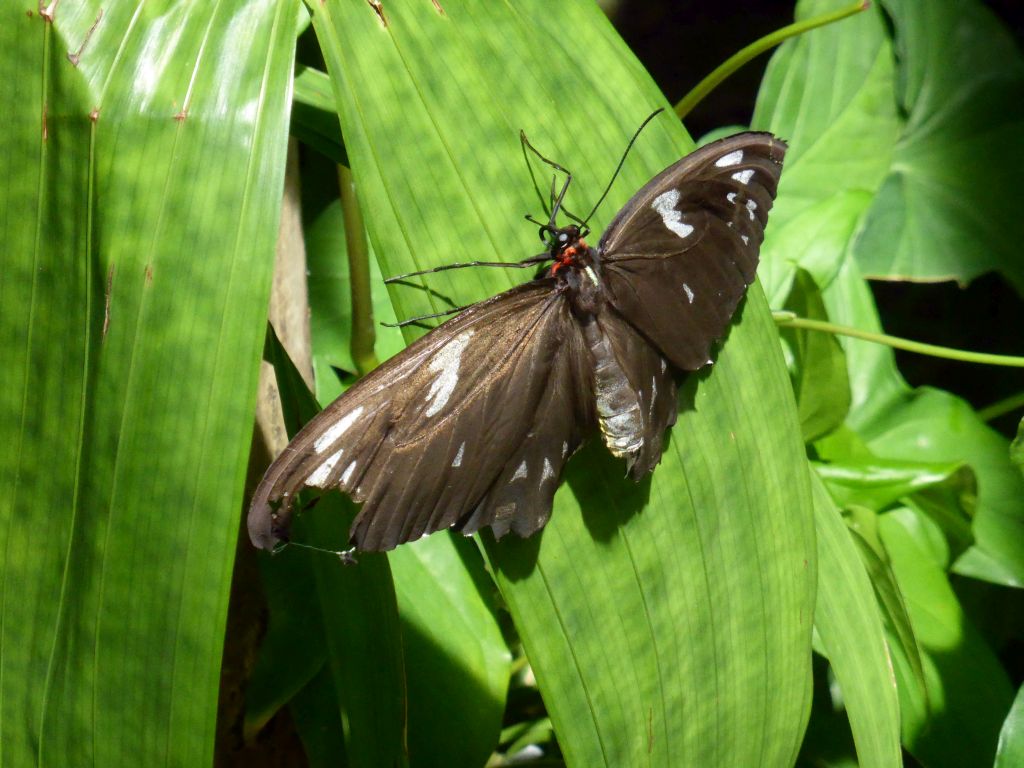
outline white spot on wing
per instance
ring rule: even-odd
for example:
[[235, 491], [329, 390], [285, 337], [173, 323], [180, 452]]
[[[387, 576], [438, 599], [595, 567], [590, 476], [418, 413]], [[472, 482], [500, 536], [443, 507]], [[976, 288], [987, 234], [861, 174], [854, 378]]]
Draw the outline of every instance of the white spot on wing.
[[736, 150], [719, 158], [715, 163], [715, 167], [727, 167], [739, 164], [743, 159], [743, 150]]
[[495, 511], [495, 516], [497, 520], [504, 519], [513, 516], [516, 511], [516, 503], [513, 502], [499, 506]]
[[746, 206], [751, 221], [755, 220], [755, 212], [757, 208], [757, 203], [753, 200], [746, 200]]
[[362, 413], [364, 409], [363, 406], [358, 406], [333, 424], [318, 438], [314, 442], [314, 453], [321, 453], [332, 445], [343, 433], [349, 429]]
[[741, 235], [741, 238], [744, 244], [749, 244], [749, 237], [745, 235]]
[[341, 477], [341, 483], [347, 483], [350, 479], [356, 467], [357, 462], [354, 459], [346, 468], [343, 473]]
[[313, 471], [305, 482], [306, 485], [323, 488], [328, 478], [342, 456], [343, 450], [340, 449], [329, 457]]
[[456, 455], [451, 465], [454, 468], [460, 467], [461, 465], [465, 447], [465, 440], [460, 445], [460, 446]]
[[688, 236], [693, 232], [694, 226], [682, 222], [682, 214], [675, 207], [679, 200], [680, 194], [678, 190], [672, 189], [656, 197], [650, 207], [660, 215], [665, 226], [682, 239]]
[[429, 364], [429, 369], [439, 375], [432, 382], [426, 397], [429, 405], [424, 412], [424, 416], [433, 416], [440, 412], [451, 396], [458, 382], [459, 368], [462, 354], [473, 334], [473, 330], [467, 330], [448, 342], [435, 353]]
[[568, 452], [568, 446], [567, 442], [563, 441], [562, 448], [562, 458], [564, 459], [566, 456]]
[[595, 286], [599, 286], [600, 284], [598, 279], [592, 268], [588, 264], [585, 268], [585, 272], [589, 278]]
[[528, 477], [528, 468], [525, 458], [517, 468], [512, 478], [512, 480], [524, 479]]
[[548, 458], [546, 456], [543, 461], [542, 476], [541, 480], [542, 484], [546, 479], [554, 478], [556, 474]]
[[662, 358], [660, 362], [661, 368], [661, 372], [664, 373], [666, 369], [667, 365], [667, 364], [664, 358]]
[[731, 175], [732, 179], [737, 181], [742, 184], [747, 185], [753, 176], [755, 171], [752, 169], [748, 169], [736, 172]]
[[687, 283], [683, 283], [683, 289], [688, 299], [688, 303], [692, 304], [694, 300], [695, 295], [693, 291]]
[[735, 204], [737, 196], [737, 192], [730, 192], [726, 195], [728, 203]]

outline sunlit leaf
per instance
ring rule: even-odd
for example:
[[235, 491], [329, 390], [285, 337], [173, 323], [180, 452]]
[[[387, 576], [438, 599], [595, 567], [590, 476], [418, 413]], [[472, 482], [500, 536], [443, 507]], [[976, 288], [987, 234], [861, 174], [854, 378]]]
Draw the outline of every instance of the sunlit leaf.
[[[922, 762], [931, 766], [991, 765], [996, 752], [997, 736], [1013, 700], [1013, 690], [1000, 663], [963, 611], [942, 567], [924, 542], [922, 526], [932, 525], [927, 519], [906, 509], [885, 514], [880, 521], [880, 533], [911, 617], [915, 635], [924, 651], [924, 665], [929, 697], [924, 698], [910, 681], [900, 686], [904, 746]], [[897, 677], [907, 679], [909, 673], [897, 655], [893, 655]]]
[[0, 228], [5, 254], [0, 294], [5, 381], [0, 516], [3, 540], [0, 680], [2, 760], [7, 764], [117, 765], [129, 758], [141, 765], [209, 765], [212, 760], [224, 628], [283, 181], [297, 3], [237, 0], [215, 4], [48, 3], [6, 4], [0, 12], [1, 94], [7, 111], [0, 174], [7, 186]]
[[854, 540], [821, 482], [814, 481], [815, 518], [820, 560], [818, 595], [815, 610], [815, 625], [841, 689], [857, 748], [857, 756], [861, 766], [902, 766], [899, 736], [899, 703], [877, 599]]
[[[792, 762], [808, 705], [809, 623], [813, 578], [809, 502], [798, 428], [773, 326], [757, 287], [709, 376], [691, 378], [676, 436], [652, 482], [634, 486], [599, 445], [575, 459], [547, 530], [528, 542], [506, 541], [487, 549], [535, 671], [564, 753], [579, 765], [694, 762], [729, 765]], [[570, 166], [575, 176], [568, 207], [584, 213], [597, 198], [639, 122], [664, 101], [595, 7], [586, 2], [513, 6], [443, 1], [444, 15], [433, 4], [383, 5], [383, 20], [370, 5], [327, 3], [314, 6], [314, 22], [338, 96], [339, 112], [370, 238], [385, 274], [480, 258], [518, 259], [537, 253], [536, 229], [519, 218], [536, 207], [519, 144], [520, 127], [543, 152]], [[401, 285], [392, 290], [398, 316], [406, 317], [479, 300], [526, 277], [479, 269], [441, 273], [423, 282], [431, 291]], [[642, 136], [594, 223], [598, 230], [637, 187], [692, 146], [672, 118], [663, 114]], [[550, 42], [571, 28], [574, 42], [553, 59]], [[494, 99], [494, 83], [502, 83], [503, 98]]]
[[856, 256], [866, 274], [902, 279], [966, 281], [989, 270], [1001, 270], [1020, 290], [1024, 290], [1024, 262], [1019, 244], [1024, 238], [1024, 224], [1017, 202], [1019, 182], [1024, 173], [1024, 155], [1021, 151], [1021, 136], [1024, 131], [1024, 61], [1017, 43], [986, 6], [976, 0], [931, 0], [925, 3], [903, 0], [882, 0], [882, 5], [892, 18], [898, 54], [897, 98], [906, 117], [892, 160], [892, 167], [877, 195], [856, 246]]

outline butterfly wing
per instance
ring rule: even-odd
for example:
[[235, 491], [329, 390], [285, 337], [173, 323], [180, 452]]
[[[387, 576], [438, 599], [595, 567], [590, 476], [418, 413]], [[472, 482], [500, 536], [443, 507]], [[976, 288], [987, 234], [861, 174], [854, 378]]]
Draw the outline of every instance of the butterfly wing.
[[526, 536], [544, 524], [565, 462], [579, 445], [593, 417], [585, 348], [564, 296], [554, 290], [554, 281], [549, 278], [527, 283], [470, 308], [417, 341], [369, 374], [307, 424], [268, 470], [253, 498], [247, 523], [254, 544], [268, 549], [287, 534], [291, 506], [302, 487], [339, 488], [364, 505], [350, 528], [350, 542], [360, 550], [379, 551], [456, 524], [467, 533], [492, 524], [498, 536], [510, 529]]
[[630, 477], [638, 480], [651, 471], [660, 460], [665, 431], [675, 423], [677, 411], [676, 385], [672, 369], [653, 346], [612, 308], [605, 307], [583, 331], [591, 353], [597, 415], [605, 443], [613, 455], [625, 457]]
[[709, 144], [670, 166], [644, 186], [614, 218], [597, 246], [604, 280], [613, 304], [628, 322], [644, 334], [677, 369], [694, 370], [708, 363], [712, 343], [722, 336], [745, 290], [754, 279], [767, 216], [775, 196], [786, 145], [768, 133], [747, 132]]

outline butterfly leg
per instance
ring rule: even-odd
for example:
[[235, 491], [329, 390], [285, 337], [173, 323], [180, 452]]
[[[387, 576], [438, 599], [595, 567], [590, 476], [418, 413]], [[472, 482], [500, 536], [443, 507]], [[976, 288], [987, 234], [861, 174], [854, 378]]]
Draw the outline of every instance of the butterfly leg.
[[550, 256], [545, 253], [516, 262], [500, 262], [482, 261], [464, 262], [445, 265], [429, 269], [402, 274], [386, 278], [384, 282], [388, 284], [399, 282], [412, 277], [455, 269], [471, 267], [494, 267], [525, 268], [549, 260]]

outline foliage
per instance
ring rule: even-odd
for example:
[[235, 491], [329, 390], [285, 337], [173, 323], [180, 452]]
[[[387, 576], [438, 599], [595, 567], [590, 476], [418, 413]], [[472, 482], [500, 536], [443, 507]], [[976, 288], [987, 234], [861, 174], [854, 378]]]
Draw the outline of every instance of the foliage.
[[[287, 706], [310, 764], [471, 766], [539, 755], [537, 765], [900, 765], [907, 758], [928, 766], [1014, 765], [1022, 752], [1020, 679], [1004, 653], [1021, 639], [1019, 587], [1024, 583], [1022, 447], [990, 429], [966, 402], [937, 388], [910, 389], [886, 348], [774, 327], [769, 307], [878, 331], [879, 316], [864, 276], [965, 281], [994, 268], [1021, 289], [1016, 183], [1024, 174], [1021, 128], [1024, 63], [1008, 35], [978, 2], [884, 0], [879, 7], [782, 45], [768, 67], [751, 123], [791, 142], [756, 284], [711, 369], [688, 378], [668, 449], [653, 478], [638, 485], [596, 444], [574, 459], [547, 530], [529, 541], [431, 537], [347, 567], [327, 554], [294, 547], [259, 562], [270, 617], [258, 660], [223, 657], [248, 669], [245, 737], [263, 751], [274, 747], [266, 725]], [[105, 5], [94, 1], [2, 10], [0, 93], [14, 115], [4, 128], [2, 322], [3, 416], [0, 588], [0, 764], [210, 764], [214, 754], [220, 669], [261, 349], [273, 365], [291, 429], [317, 407], [265, 321], [289, 132], [303, 142], [302, 189], [318, 399], [328, 401], [355, 377], [343, 211], [334, 162], [350, 164], [369, 242], [375, 318], [392, 321], [478, 300], [516, 283], [520, 273], [462, 269], [385, 290], [380, 276], [482, 257], [512, 260], [536, 252], [536, 231], [519, 217], [535, 207], [517, 132], [574, 170], [569, 208], [590, 209], [637, 124], [665, 99], [595, 5], [589, 3], [311, 2], [252, 0], [205, 5]], [[634, 189], [693, 145], [668, 112], [643, 134], [593, 223], [600, 229]], [[352, 505], [327, 495], [297, 526], [296, 539], [341, 549]], [[378, 332], [377, 357], [389, 357], [417, 330]], [[798, 17], [836, 9], [842, 2], [800, 2]]]

